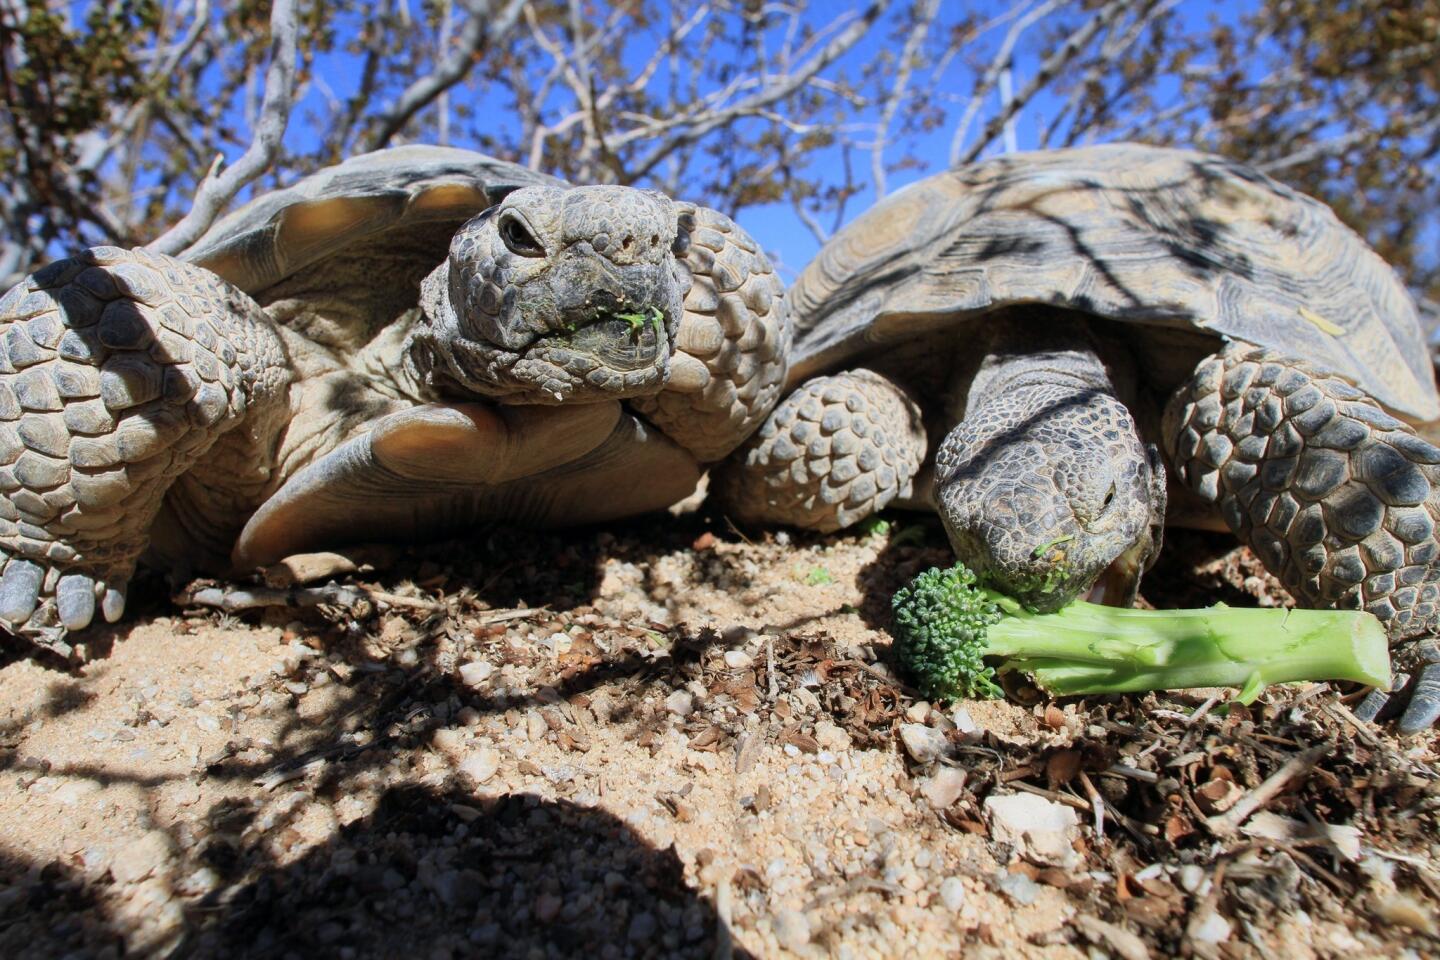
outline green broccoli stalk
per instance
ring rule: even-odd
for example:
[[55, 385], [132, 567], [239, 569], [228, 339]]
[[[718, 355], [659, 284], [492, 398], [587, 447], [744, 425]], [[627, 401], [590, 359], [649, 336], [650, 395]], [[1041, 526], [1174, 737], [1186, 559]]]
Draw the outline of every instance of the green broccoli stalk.
[[1352, 680], [1388, 689], [1391, 679], [1386, 631], [1374, 615], [1354, 610], [1238, 609], [1219, 604], [1205, 609], [1155, 611], [1110, 607], [1077, 600], [1053, 614], [1033, 614], [1012, 598], [979, 585], [974, 573], [959, 563], [950, 569], [929, 568], [895, 594], [892, 604], [898, 657], [925, 695], [940, 698], [1002, 696], [995, 675], [1016, 670], [1029, 675], [1040, 688], [1054, 695], [1095, 694], [1219, 686], [1240, 687], [1240, 701], [1250, 703], [1267, 684], [1303, 680]]

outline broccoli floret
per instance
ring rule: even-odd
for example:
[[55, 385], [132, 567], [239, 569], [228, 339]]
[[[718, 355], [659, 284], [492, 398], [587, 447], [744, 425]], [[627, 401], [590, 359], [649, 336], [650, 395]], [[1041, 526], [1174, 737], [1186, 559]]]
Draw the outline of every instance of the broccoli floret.
[[1238, 609], [1221, 604], [1205, 609], [1157, 611], [1120, 608], [1077, 601], [1051, 614], [1035, 614], [1010, 597], [980, 585], [973, 572], [959, 563], [949, 569], [931, 568], [893, 596], [894, 631], [899, 659], [924, 694], [934, 698], [1000, 697], [996, 674], [1014, 671], [1028, 674], [1039, 687], [1054, 695], [1114, 693], [1216, 686], [1240, 687], [1242, 702], [1251, 702], [1268, 684], [1304, 680], [1352, 680], [1388, 689], [1390, 682], [1388, 643], [1383, 625], [1371, 614], [1350, 610]]

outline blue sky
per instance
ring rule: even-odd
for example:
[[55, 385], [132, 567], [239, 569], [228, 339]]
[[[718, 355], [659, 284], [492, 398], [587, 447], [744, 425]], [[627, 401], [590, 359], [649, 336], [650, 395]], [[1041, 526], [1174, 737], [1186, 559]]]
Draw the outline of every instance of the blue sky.
[[[889, 191], [946, 167], [955, 125], [975, 83], [976, 72], [958, 56], [942, 77], [937, 93], [952, 99], [948, 124], [913, 142], [913, 153], [923, 168], [892, 172], [889, 176]], [[789, 205], [777, 204], [743, 209], [738, 218], [778, 259], [787, 273], [793, 273], [811, 259], [819, 244]], [[358, 57], [336, 53], [315, 65], [322, 84], [315, 83], [296, 111], [287, 135], [287, 147], [297, 154], [314, 148], [315, 134], [306, 121], [306, 112], [324, 113], [326, 106], [321, 84], [343, 99], [357, 86]], [[1016, 145], [1020, 150], [1036, 148], [1043, 125], [1059, 110], [1062, 102], [1044, 91], [1016, 117], [1014, 128]], [[1014, 51], [1014, 82], [1017, 90], [1032, 76], [1043, 54], [1045, 20], [1025, 33]], [[1183, 0], [1177, 11], [1199, 29], [1215, 14], [1233, 19], [1254, 6], [1254, 0], [1231, 4], [1215, 4], [1206, 0]], [[941, 23], [972, 12], [983, 20], [1013, 7], [1011, 0], [942, 0]], [[514, 122], [495, 102], [482, 102], [484, 94], [463, 85], [452, 93], [453, 103], [466, 102], [498, 130]], [[890, 41], [882, 29], [873, 29], [840, 63], [852, 72], [879, 55]], [[821, 2], [808, 13], [809, 25], [819, 30], [858, 10], [862, 4]], [[967, 49], [967, 54], [987, 64], [1008, 28], [1003, 25], [989, 31]], [[822, 179], [837, 183], [842, 179], [840, 151], [830, 150], [814, 157], [814, 170]], [[626, 63], [642, 64], [653, 48], [642, 38], [629, 37], [624, 55]], [[972, 138], [1001, 107], [999, 93], [992, 95], [970, 126]], [[875, 201], [874, 192], [867, 189], [848, 203], [845, 219], [852, 219]], [[854, 157], [861, 180], [868, 180], [869, 156], [863, 153]], [[458, 122], [451, 142], [459, 147], [471, 145]], [[874, 116], [858, 112], [852, 119], [862, 122]], [[998, 152], [1004, 145], [996, 143], [988, 153]], [[418, 17], [420, 3], [412, 3]], [[605, 4], [596, 5], [602, 16]], [[924, 82], [917, 71], [916, 83]]]
[[[934, 95], [947, 101], [947, 123], [907, 144], [920, 168], [891, 171], [888, 184], [890, 190], [947, 167], [954, 129], [975, 85], [979, 70], [986, 66], [1009, 28], [1006, 21], [973, 41], [940, 77]], [[315, 65], [315, 79], [293, 113], [285, 147], [294, 158], [315, 154], [317, 143], [316, 123], [328, 119], [330, 97], [342, 102], [357, 89], [360, 56], [343, 51], [323, 57]], [[819, 243], [788, 204], [744, 208], [737, 217], [775, 257], [787, 280], [813, 257]], [[457, 119], [452, 125], [452, 145], [476, 147], [478, 134], [516, 128], [515, 108], [497, 91], [466, 82], [451, 91], [452, 106], [466, 105], [477, 118], [468, 126]], [[1058, 21], [1073, 26], [1089, 15], [1072, 2], [1061, 11], [1027, 30], [1013, 52], [1013, 83], [1017, 90], [1025, 86], [1054, 42], [1045, 29]], [[1202, 35], [1218, 21], [1233, 24], [1259, 7], [1260, 0], [1218, 3], [1211, 0], [1178, 0], [1173, 10], [1191, 34]], [[1021, 150], [1039, 147], [1040, 133], [1061, 108], [1062, 100], [1043, 89], [1014, 120], [1015, 147]], [[1025, 11], [1043, 0], [941, 0], [941, 26], [970, 14], [983, 22], [1018, 6]], [[849, 75], [900, 43], [881, 23], [839, 62]], [[808, 27], [824, 32], [862, 8], [862, 4], [816, 1], [806, 15]], [[656, 31], [622, 34], [622, 61], [636, 68], [648, 59], [656, 44]], [[840, 150], [811, 151], [809, 173], [830, 184], [842, 181]], [[212, 108], [222, 111], [240, 143], [250, 139], [240, 97]], [[998, 90], [989, 96], [970, 126], [972, 138], [1002, 106]], [[364, 21], [347, 15], [334, 25], [341, 45], [359, 34]], [[846, 206], [846, 220], [852, 219], [875, 202], [875, 193], [865, 188]], [[416, 0], [394, 0], [407, 5], [418, 24], [434, 4]], [[193, 188], [187, 181], [168, 185], [175, 205], [181, 206]], [[853, 156], [861, 184], [869, 181], [869, 156], [862, 151]], [[859, 125], [876, 119], [873, 110], [852, 110], [845, 120]], [[602, 21], [611, 5], [595, 0], [584, 8]], [[549, 99], [556, 110], [567, 110], [561, 90]], [[399, 90], [395, 87], [382, 91], [372, 104], [372, 109]], [[1162, 103], [1173, 91], [1162, 83], [1153, 88]], [[916, 87], [929, 82], [928, 67], [917, 72]], [[526, 64], [537, 70], [546, 66], [532, 55]], [[987, 150], [987, 156], [1005, 148], [999, 140]], [[684, 190], [686, 198], [704, 202], [708, 198]], [[267, 190], [275, 180], [267, 178], [254, 189]], [[241, 147], [227, 149], [231, 162], [238, 157]], [[435, 142], [434, 133], [420, 136], [416, 142]], [[250, 196], [248, 189], [236, 200], [236, 206]], [[666, 75], [662, 67], [655, 83], [663, 83]], [[900, 10], [911, 0], [895, 0]], [[1440, 224], [1431, 233], [1440, 238]], [[712, 81], [701, 93], [715, 89]]]

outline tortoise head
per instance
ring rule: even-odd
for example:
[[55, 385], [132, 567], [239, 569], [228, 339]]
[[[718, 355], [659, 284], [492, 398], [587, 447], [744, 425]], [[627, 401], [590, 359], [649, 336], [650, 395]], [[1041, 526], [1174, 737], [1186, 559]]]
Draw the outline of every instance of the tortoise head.
[[681, 258], [690, 241], [684, 207], [655, 192], [615, 186], [564, 188], [537, 186], [517, 189], [466, 223], [453, 237], [447, 259], [422, 284], [423, 321], [412, 331], [407, 353], [419, 376], [442, 394], [492, 397], [505, 402], [553, 404], [657, 394], [666, 384], [684, 297], [692, 278]]
[[936, 474], [939, 511], [957, 557], [995, 587], [1041, 613], [1055, 610], [1088, 591], [1090, 599], [1127, 606], [1134, 600], [1141, 576], [1160, 550], [1166, 502], [1165, 471], [1156, 448], [1141, 441], [1129, 412], [1117, 398], [1102, 392], [1061, 383], [1043, 383], [1011, 387], [970, 412], [936, 452]]

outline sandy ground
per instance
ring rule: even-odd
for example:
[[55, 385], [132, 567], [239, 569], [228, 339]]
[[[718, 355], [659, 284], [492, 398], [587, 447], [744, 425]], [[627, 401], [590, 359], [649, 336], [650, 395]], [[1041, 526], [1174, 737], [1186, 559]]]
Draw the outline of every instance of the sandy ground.
[[[1434, 735], [1409, 738], [1353, 721], [1341, 692], [1316, 684], [1272, 690], [1247, 709], [1195, 693], [1040, 702], [923, 703], [894, 675], [886, 630], [889, 595], [915, 572], [949, 558], [935, 522], [906, 516], [847, 537], [744, 536], [705, 513], [560, 534], [495, 533], [411, 551], [347, 577], [344, 603], [231, 615], [173, 604], [163, 583], [137, 587], [129, 621], [87, 637], [85, 665], [73, 668], [7, 650], [0, 676], [0, 954], [9, 957], [903, 956], [1298, 957], [1435, 955], [1439, 870]], [[1283, 601], [1250, 556], [1218, 537], [1176, 534], [1145, 592], [1154, 605]]]

